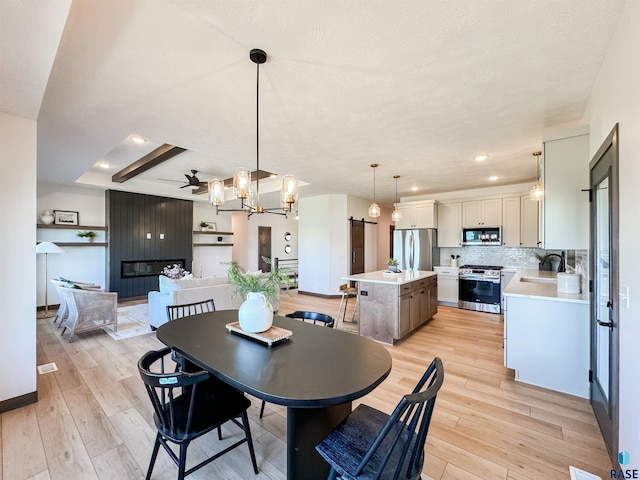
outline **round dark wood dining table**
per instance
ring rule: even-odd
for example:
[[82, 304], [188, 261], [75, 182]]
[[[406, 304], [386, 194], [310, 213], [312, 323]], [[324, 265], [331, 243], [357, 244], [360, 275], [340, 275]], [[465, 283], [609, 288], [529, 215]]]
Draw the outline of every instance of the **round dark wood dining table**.
[[291, 338], [269, 346], [258, 341], [227, 330], [226, 325], [238, 321], [238, 310], [222, 310], [178, 319], [164, 324], [156, 330], [158, 340], [179, 352], [192, 362], [236, 388], [260, 399], [287, 407], [287, 478], [304, 480], [328, 477], [329, 466], [315, 450], [315, 446], [351, 412], [352, 401], [366, 395], [379, 385], [390, 373], [392, 363], [390, 354], [385, 347], [369, 339], [350, 333], [278, 316], [274, 317], [274, 325], [291, 331]]

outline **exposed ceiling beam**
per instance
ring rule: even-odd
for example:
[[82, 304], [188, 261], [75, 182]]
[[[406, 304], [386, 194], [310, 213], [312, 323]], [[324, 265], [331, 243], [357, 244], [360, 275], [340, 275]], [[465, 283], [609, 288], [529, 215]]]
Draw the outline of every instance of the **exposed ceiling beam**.
[[116, 173], [112, 177], [112, 182], [122, 183], [146, 171], [183, 152], [187, 149], [168, 144], [164, 144]]

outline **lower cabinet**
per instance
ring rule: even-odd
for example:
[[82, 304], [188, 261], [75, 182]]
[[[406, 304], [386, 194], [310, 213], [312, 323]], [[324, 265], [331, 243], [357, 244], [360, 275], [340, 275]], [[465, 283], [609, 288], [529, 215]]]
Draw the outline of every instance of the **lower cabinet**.
[[386, 284], [362, 281], [359, 286], [359, 316], [360, 322], [359, 329], [360, 335], [379, 341], [392, 344], [401, 339], [419, 327], [437, 313], [437, 275], [400, 285]]
[[526, 297], [506, 294], [505, 299], [504, 330], [504, 352], [505, 366], [515, 370], [515, 380], [584, 398], [589, 398], [589, 359], [590, 352], [589, 303], [530, 296]]

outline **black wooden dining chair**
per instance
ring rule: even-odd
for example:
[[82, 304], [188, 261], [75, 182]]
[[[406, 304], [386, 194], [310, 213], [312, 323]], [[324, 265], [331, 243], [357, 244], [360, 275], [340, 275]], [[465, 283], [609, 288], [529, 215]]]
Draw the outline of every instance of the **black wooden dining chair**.
[[314, 324], [320, 324], [327, 327], [333, 328], [335, 324], [333, 317], [329, 316], [330, 315], [315, 312], [303, 311], [295, 311], [284, 316], [297, 319], [304, 321], [312, 322]]
[[[203, 313], [211, 312], [215, 311], [215, 306], [213, 298], [204, 301], [187, 304], [177, 305], [168, 305], [166, 308], [168, 322], [176, 319]], [[176, 372], [182, 369], [188, 371], [196, 371], [201, 370], [197, 367], [193, 367], [191, 363], [185, 360], [181, 355], [174, 351], [172, 351], [171, 358], [176, 364]]]
[[[315, 325], [319, 324], [331, 328], [335, 328], [335, 323], [334, 318], [326, 314], [314, 312], [304, 311], [297, 311], [285, 315], [286, 317], [298, 319], [307, 322], [311, 322]], [[263, 399], [260, 410], [259, 418], [263, 418], [263, 416], [266, 403]]]
[[167, 317], [169, 321], [188, 316], [215, 311], [214, 299], [209, 299], [201, 302], [179, 305], [171, 305], [167, 306]]
[[340, 476], [349, 480], [364, 479], [400, 479], [415, 480], [420, 479], [424, 461], [424, 448], [437, 394], [443, 383], [444, 371], [441, 361], [437, 356], [429, 366], [411, 394], [404, 395], [390, 416], [364, 404], [360, 404], [347, 418], [316, 446], [316, 450], [330, 464], [331, 468], [328, 479], [332, 480]]
[[[170, 352], [170, 347], [157, 351], [149, 351], [138, 361], [138, 369], [154, 408], [154, 419], [157, 430], [156, 438], [146, 478], [150, 479], [160, 446], [162, 446], [177, 466], [179, 480], [246, 442], [248, 446], [254, 473], [258, 471], [247, 414], [247, 410], [251, 403], [243, 394], [205, 371], [193, 372], [165, 372], [164, 366]], [[220, 434], [219, 427], [229, 420], [244, 430], [243, 438], [187, 470], [186, 466], [187, 448], [192, 441], [217, 428]], [[170, 442], [179, 446], [178, 456], [170, 447]]]

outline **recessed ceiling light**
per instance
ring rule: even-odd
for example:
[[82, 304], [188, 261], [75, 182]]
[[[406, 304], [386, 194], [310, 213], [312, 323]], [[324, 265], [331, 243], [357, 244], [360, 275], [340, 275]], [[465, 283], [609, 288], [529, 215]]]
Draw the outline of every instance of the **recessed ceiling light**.
[[479, 155], [473, 158], [476, 160], [479, 161], [483, 161], [489, 158], [489, 157], [490, 156], [482, 154], [484, 155]]
[[277, 174], [273, 173], [270, 175], [270, 178], [274, 178], [277, 177]]
[[417, 191], [418, 189], [418, 187], [416, 186], [412, 186], [411, 189], [411, 191]]
[[487, 178], [490, 181], [495, 181], [499, 179], [501, 177], [497, 176], [491, 176]]
[[138, 136], [133, 136], [132, 135], [131, 140], [135, 143], [141, 144], [146, 142], [147, 141], [145, 138]]
[[111, 167], [112, 166], [108, 163], [104, 162], [101, 162], [97, 165], [100, 167], [104, 169], [107, 169]]

